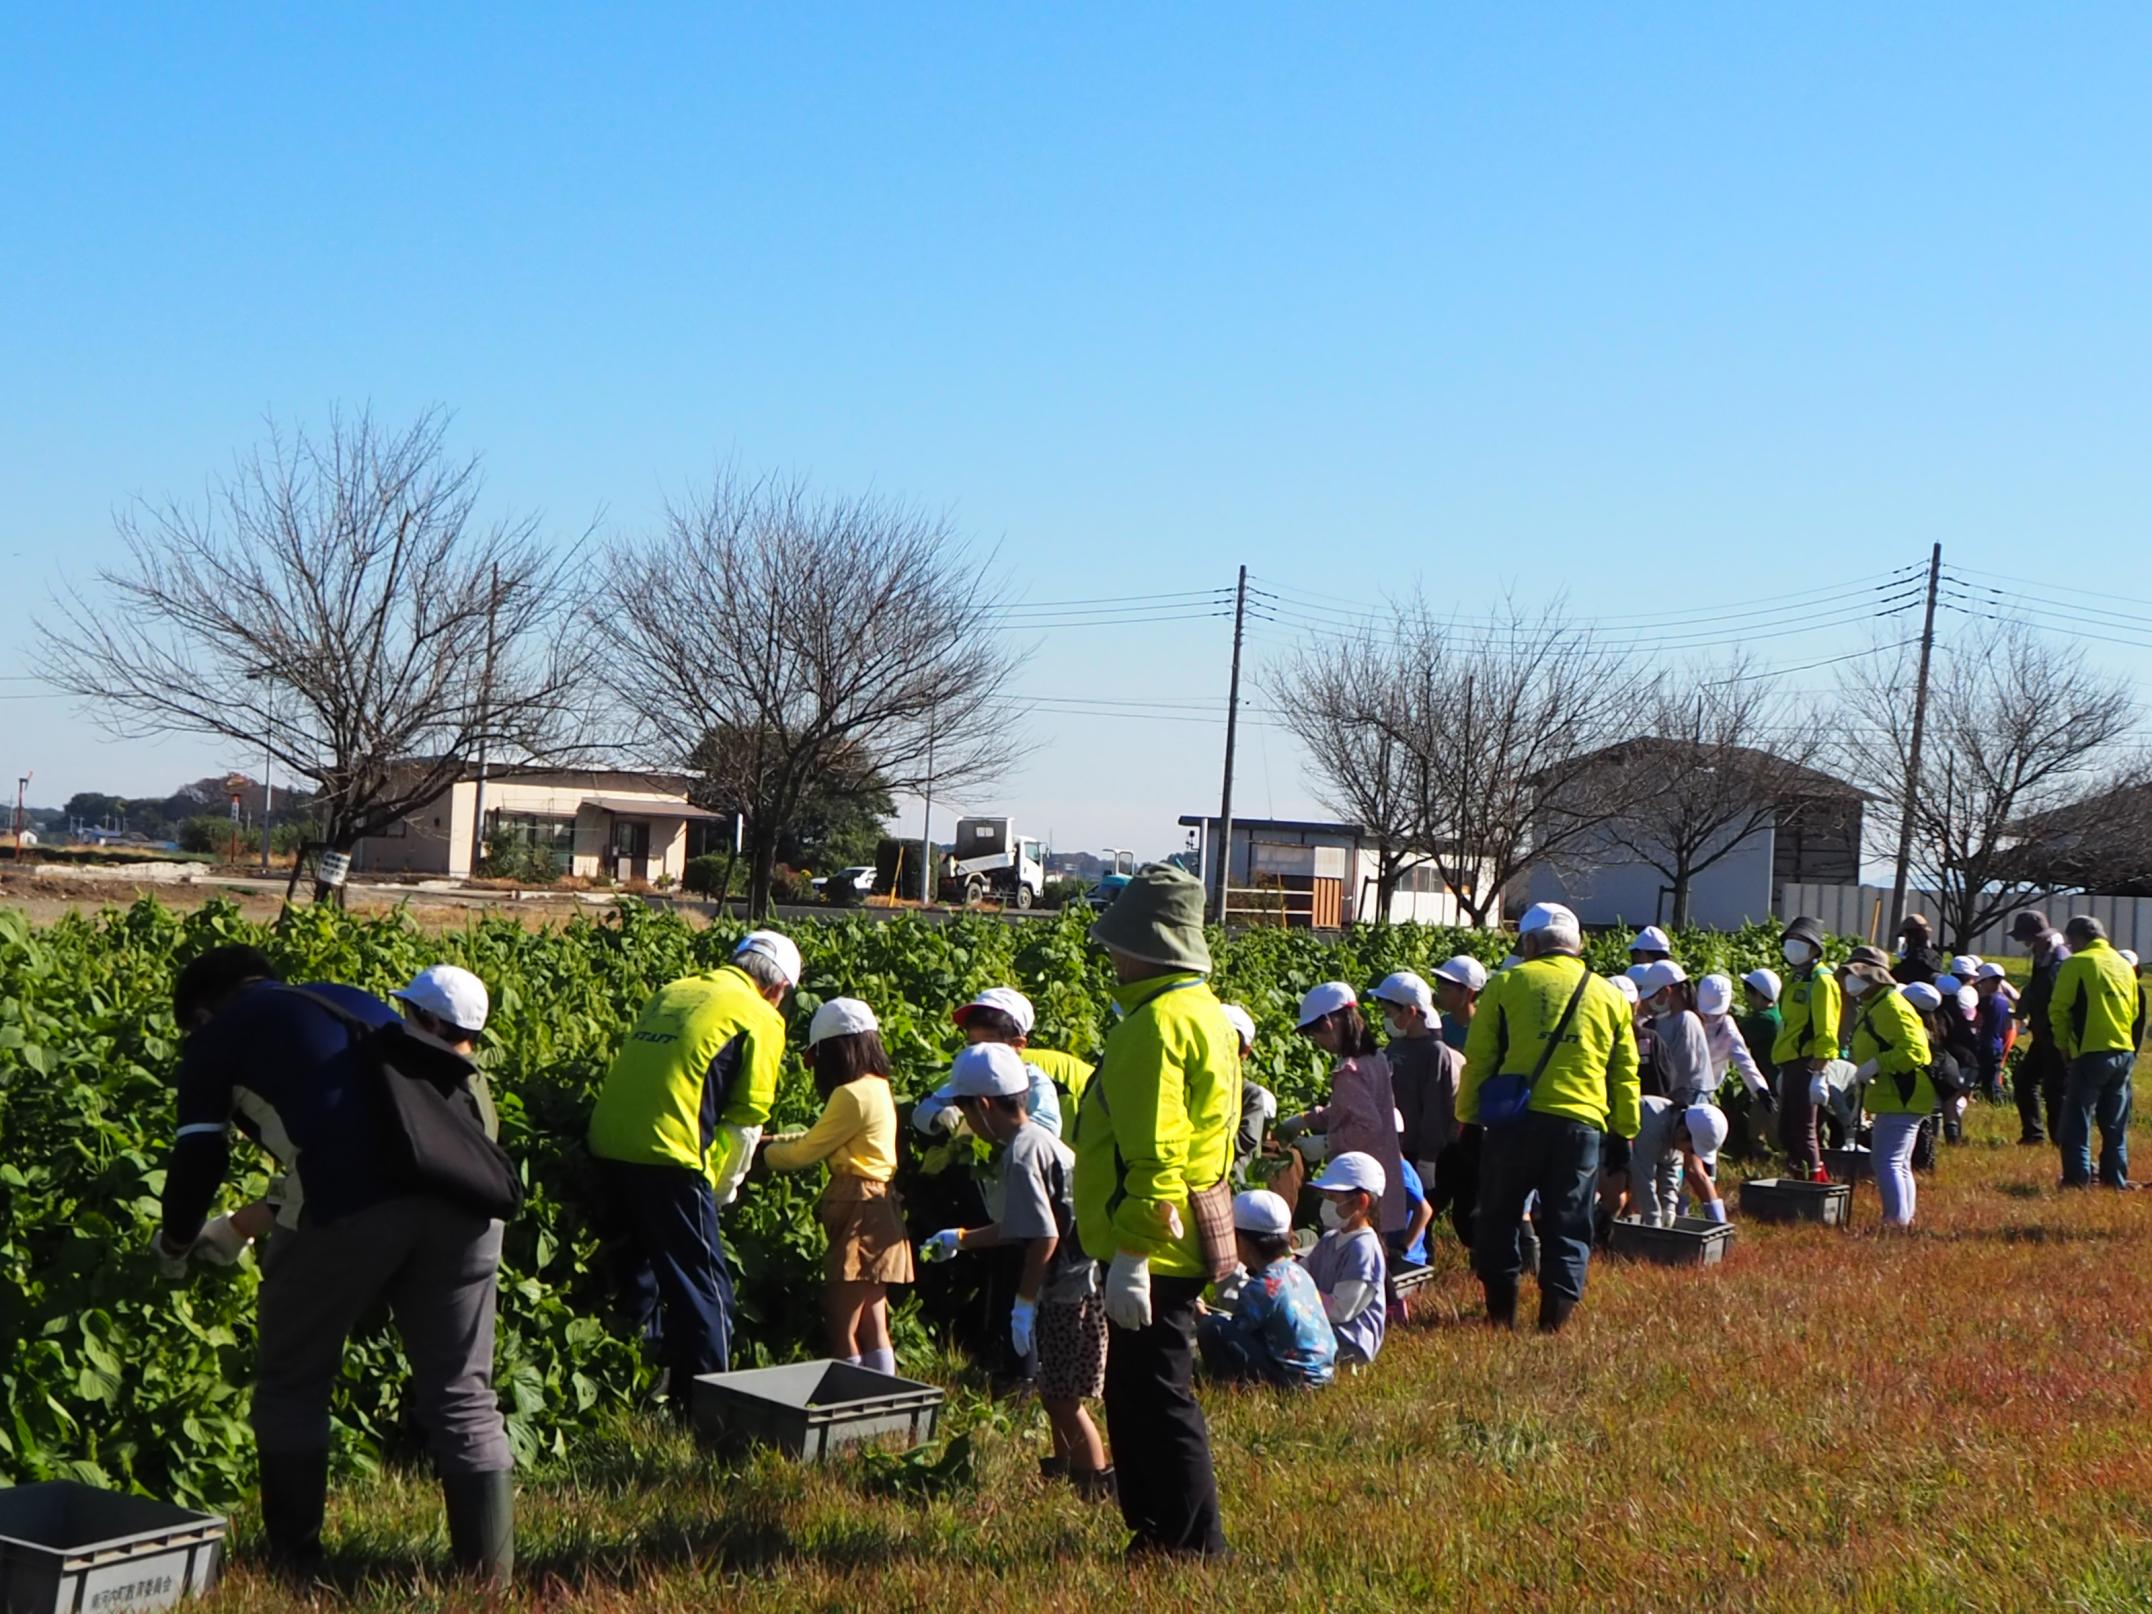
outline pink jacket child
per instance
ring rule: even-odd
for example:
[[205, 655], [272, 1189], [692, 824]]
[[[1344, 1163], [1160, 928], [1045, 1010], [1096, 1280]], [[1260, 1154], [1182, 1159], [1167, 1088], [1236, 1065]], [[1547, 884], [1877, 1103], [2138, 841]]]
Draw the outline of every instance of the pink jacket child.
[[1286, 1121], [1280, 1131], [1289, 1136], [1307, 1132], [1324, 1133], [1329, 1157], [1356, 1150], [1374, 1157], [1384, 1168], [1386, 1183], [1376, 1222], [1385, 1235], [1403, 1230], [1409, 1219], [1409, 1201], [1404, 1188], [1398, 1128], [1399, 1118], [1389, 1060], [1374, 1042], [1359, 1011], [1356, 996], [1345, 983], [1327, 983], [1310, 991], [1302, 1003], [1300, 1031], [1336, 1059], [1329, 1102]]

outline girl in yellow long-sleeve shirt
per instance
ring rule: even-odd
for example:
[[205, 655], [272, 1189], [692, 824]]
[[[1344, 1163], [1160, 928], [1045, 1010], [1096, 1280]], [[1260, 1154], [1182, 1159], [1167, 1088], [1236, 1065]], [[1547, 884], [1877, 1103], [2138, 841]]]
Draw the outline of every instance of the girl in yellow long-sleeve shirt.
[[857, 999], [837, 998], [822, 1004], [811, 1021], [807, 1055], [826, 1108], [814, 1127], [803, 1134], [771, 1141], [765, 1148], [766, 1163], [775, 1171], [796, 1171], [826, 1161], [831, 1174], [818, 1210], [829, 1239], [824, 1318], [833, 1357], [885, 1373], [896, 1372], [888, 1327], [887, 1286], [914, 1281], [912, 1256], [893, 1179], [897, 1168], [897, 1116], [889, 1082], [890, 1067], [872, 1008]]

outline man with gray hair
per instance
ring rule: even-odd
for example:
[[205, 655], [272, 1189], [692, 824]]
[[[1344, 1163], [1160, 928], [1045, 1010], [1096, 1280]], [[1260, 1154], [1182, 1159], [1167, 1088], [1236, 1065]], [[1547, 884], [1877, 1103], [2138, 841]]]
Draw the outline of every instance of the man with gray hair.
[[2049, 1028], [2067, 1064], [2067, 1082], [2058, 1132], [2065, 1188], [2088, 1187], [2092, 1180], [2090, 1134], [2095, 1115], [2101, 1136], [2099, 1182], [2115, 1189], [2129, 1189], [2127, 1132], [2132, 1108], [2131, 1076], [2145, 1023], [2135, 972], [2109, 943], [2101, 921], [2087, 914], [2070, 918], [2064, 933], [2072, 953], [2057, 972], [2049, 1014]]
[[1534, 904], [1520, 922], [1521, 963], [1489, 982], [1468, 1036], [1456, 1119], [1481, 1125], [1480, 1200], [1475, 1226], [1474, 1265], [1483, 1286], [1490, 1324], [1513, 1328], [1523, 1261], [1520, 1228], [1527, 1199], [1537, 1190], [1541, 1232], [1539, 1329], [1559, 1331], [1582, 1296], [1592, 1243], [1595, 1184], [1608, 1134], [1618, 1140], [1609, 1154], [1625, 1159], [1622, 1146], [1640, 1129], [1639, 1059], [1628, 1000], [1608, 981], [1593, 974], [1581, 959], [1582, 930], [1573, 912], [1557, 904]]
[[2024, 909], [2013, 916], [2010, 938], [2028, 947], [2033, 961], [2031, 975], [2016, 1012], [2029, 1037], [2012, 1081], [2021, 1123], [2020, 1145], [2040, 1145], [2051, 1135], [2059, 1142], [2067, 1064], [2050, 1030], [2050, 1009], [2059, 971], [2071, 953], [2043, 911]]

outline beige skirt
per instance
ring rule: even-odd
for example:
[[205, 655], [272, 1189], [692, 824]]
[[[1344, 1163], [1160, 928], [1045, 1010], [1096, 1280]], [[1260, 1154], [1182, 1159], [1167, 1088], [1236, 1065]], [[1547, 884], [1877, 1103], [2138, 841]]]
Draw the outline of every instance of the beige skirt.
[[911, 1284], [915, 1277], [912, 1251], [902, 1217], [901, 1200], [890, 1184], [844, 1175], [832, 1175], [817, 1211], [828, 1237], [827, 1277], [829, 1281], [888, 1284]]

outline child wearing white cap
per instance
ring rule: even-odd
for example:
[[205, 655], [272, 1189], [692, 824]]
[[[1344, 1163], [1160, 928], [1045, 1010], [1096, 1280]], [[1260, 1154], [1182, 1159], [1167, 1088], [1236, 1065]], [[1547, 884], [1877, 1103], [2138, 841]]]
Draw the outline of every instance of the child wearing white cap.
[[1468, 955], [1456, 955], [1434, 968], [1432, 988], [1442, 1021], [1441, 1034], [1445, 1043], [1462, 1055], [1479, 999], [1488, 982], [1488, 970], [1479, 960]]
[[1210, 1311], [1199, 1320], [1198, 1340], [1207, 1372], [1220, 1381], [1256, 1381], [1292, 1389], [1317, 1389], [1333, 1382], [1338, 1343], [1314, 1279], [1292, 1255], [1290, 1208], [1278, 1194], [1260, 1189], [1237, 1194], [1232, 1206], [1238, 1257], [1247, 1274], [1231, 1315]]
[[2005, 1100], [2002, 1070], [2016, 1038], [2016, 1025], [2012, 1002], [2005, 990], [2006, 974], [2000, 965], [1984, 962], [1975, 974], [1973, 983], [1976, 996], [1976, 1070], [1983, 1095], [1988, 1102], [1999, 1104]]
[[[1384, 1005], [1390, 1039], [1386, 1049], [1399, 1114], [1400, 1180], [1404, 1183], [1402, 1162], [1412, 1162], [1423, 1196], [1434, 1193], [1440, 1159], [1460, 1135], [1454, 1109], [1463, 1071], [1462, 1056], [1440, 1040], [1432, 990], [1417, 974], [1405, 970], [1388, 977], [1369, 994]], [[1417, 1213], [1408, 1191], [1408, 1219]]]
[[1755, 1059], [1753, 1048], [1733, 1014], [1734, 986], [1729, 976], [1713, 972], [1700, 979], [1695, 986], [1695, 1009], [1705, 1031], [1714, 1081], [1709, 1097], [1727, 1114], [1728, 1123], [1738, 1138], [1736, 1158], [1750, 1158], [1755, 1152], [1760, 1130], [1755, 1124], [1756, 1115], [1776, 1116], [1776, 1097]]
[[1324, 1134], [1328, 1154], [1356, 1151], [1370, 1155], [1383, 1164], [1388, 1191], [1378, 1190], [1377, 1230], [1385, 1235], [1403, 1230], [1410, 1213], [1398, 1168], [1402, 1157], [1395, 1123], [1397, 1108], [1390, 1063], [1369, 1031], [1352, 988], [1344, 982], [1328, 982], [1311, 989], [1301, 1001], [1298, 1029], [1313, 1045], [1336, 1058], [1329, 1103], [1281, 1122], [1280, 1135], [1289, 1138], [1312, 1132]]
[[[952, 1021], [964, 1031], [968, 1045], [1000, 1043], [1019, 1051], [1031, 1076], [1027, 1104], [1032, 1121], [1058, 1138], [1063, 1134], [1062, 1099], [1079, 1099], [1095, 1068], [1078, 1057], [1055, 1050], [1030, 1047], [1029, 1039], [1036, 1022], [1031, 1000], [1012, 987], [988, 988], [952, 1012]], [[922, 1133], [955, 1130], [962, 1122], [962, 1114], [951, 1102], [953, 1095], [946, 1086], [914, 1106], [913, 1126]]]
[[1083, 1251], [1074, 1231], [1073, 1153], [1028, 1114], [1029, 1072], [1016, 1050], [999, 1042], [982, 1042], [958, 1053], [947, 1087], [974, 1134], [1001, 1146], [995, 1197], [1001, 1209], [994, 1224], [971, 1229], [945, 1228], [924, 1242], [920, 1254], [931, 1262], [972, 1250], [1021, 1249], [1022, 1267], [1010, 1320], [1011, 1338], [1020, 1359], [1036, 1356], [1038, 1393], [1052, 1432], [1053, 1453], [1040, 1467], [1047, 1477], [1066, 1476], [1087, 1498], [1105, 1498], [1113, 1489], [1102, 1440], [1083, 1403], [1103, 1393], [1109, 1329], [1096, 1264]]
[[1715, 1185], [1715, 1164], [1728, 1132], [1726, 1117], [1717, 1106], [1700, 1102], [1683, 1107], [1655, 1094], [1642, 1099], [1642, 1119], [1630, 1155], [1631, 1206], [1647, 1225], [1671, 1226], [1679, 1216], [1684, 1190], [1695, 1197], [1706, 1220], [1725, 1222], [1726, 1209]]
[[1383, 1241], [1373, 1225], [1374, 1212], [1390, 1183], [1381, 1163], [1367, 1153], [1350, 1151], [1334, 1156], [1312, 1186], [1324, 1196], [1322, 1215], [1327, 1231], [1305, 1262], [1338, 1338], [1340, 1360], [1350, 1363], [1373, 1362], [1383, 1343], [1386, 1319], [1387, 1259]]
[[826, 1161], [830, 1172], [817, 1213], [828, 1235], [824, 1309], [831, 1354], [838, 1359], [891, 1375], [897, 1369], [888, 1326], [887, 1287], [914, 1281], [912, 1255], [893, 1181], [897, 1166], [897, 1118], [889, 1082], [890, 1066], [873, 1009], [858, 999], [840, 997], [823, 1002], [811, 1019], [806, 1056], [826, 1108], [814, 1127], [803, 1133], [765, 1140], [762, 1157], [773, 1171], [798, 1171]]

